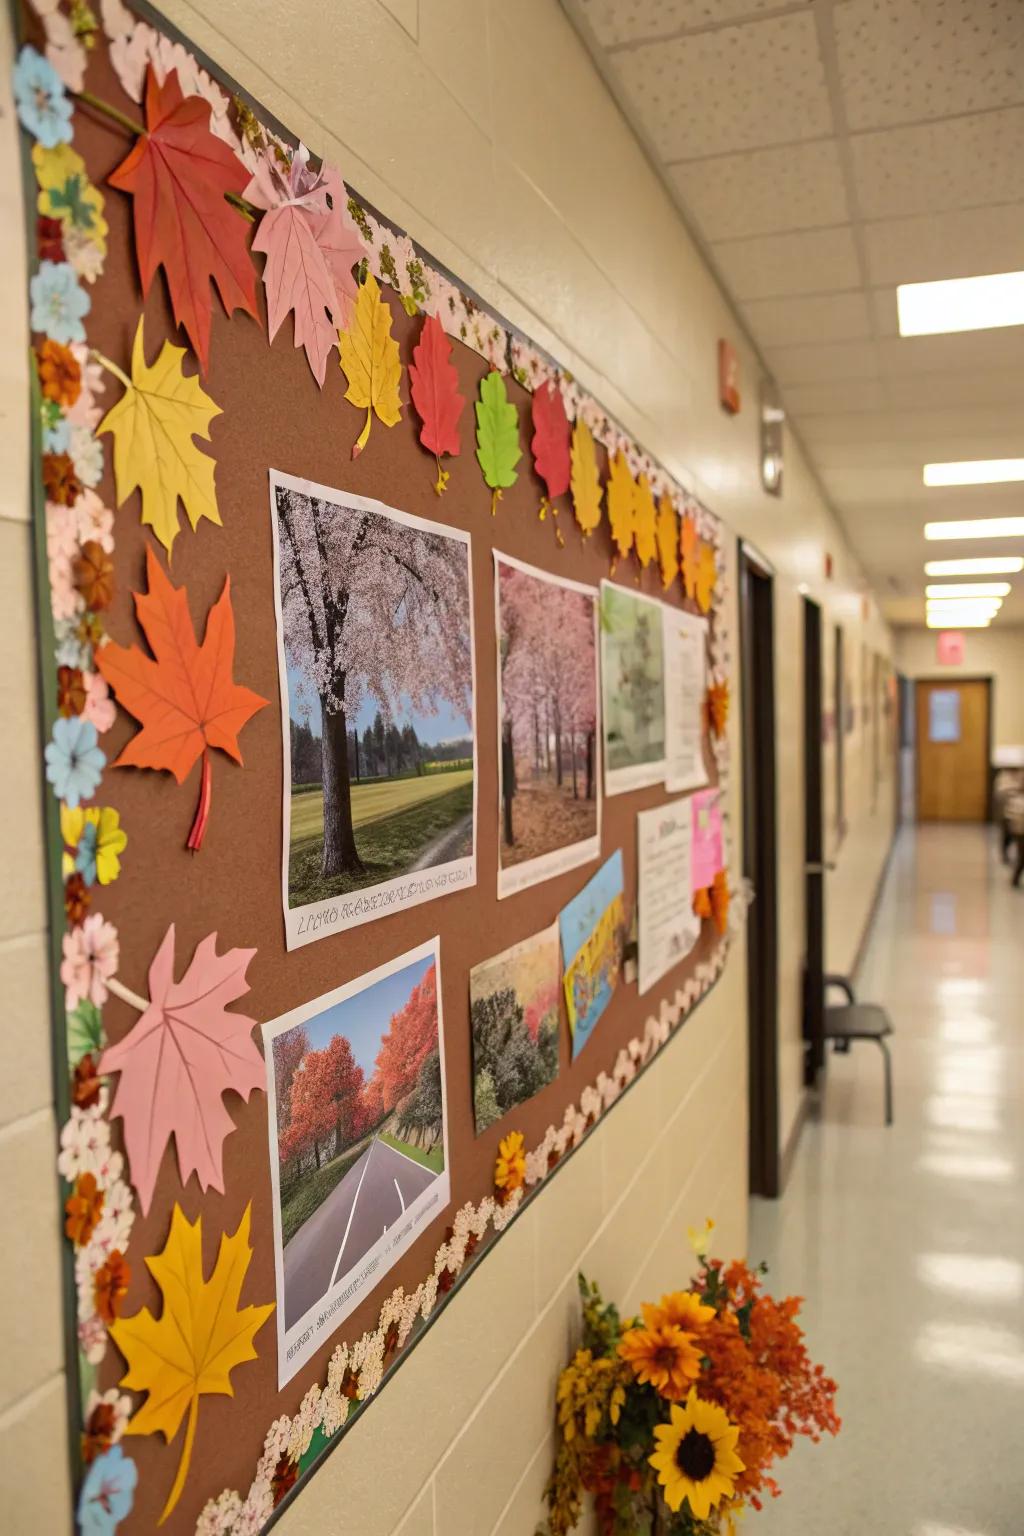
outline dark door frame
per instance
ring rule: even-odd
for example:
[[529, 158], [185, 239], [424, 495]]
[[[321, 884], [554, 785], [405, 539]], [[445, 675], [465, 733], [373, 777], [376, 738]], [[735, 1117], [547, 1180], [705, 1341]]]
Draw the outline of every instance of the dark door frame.
[[749, 1096], [749, 1176], [751, 1193], [774, 1197], [780, 1192], [778, 1085], [777, 838], [774, 677], [774, 600], [772, 567], [742, 540], [739, 546], [739, 619], [742, 675], [743, 869], [754, 890], [754, 900], [747, 916]]
[[824, 883], [823, 730], [822, 663], [823, 626], [821, 606], [805, 595], [803, 602], [804, 676], [804, 765], [805, 943], [803, 1031], [806, 1044], [804, 1084], [813, 1085], [825, 1062], [824, 1039]]

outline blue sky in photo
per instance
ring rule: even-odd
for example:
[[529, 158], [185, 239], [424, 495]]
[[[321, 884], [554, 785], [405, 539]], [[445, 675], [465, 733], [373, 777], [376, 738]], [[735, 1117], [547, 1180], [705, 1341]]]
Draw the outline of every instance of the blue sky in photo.
[[[414, 710], [407, 696], [402, 695], [395, 713], [395, 722], [400, 731], [409, 722], [415, 727], [418, 738], [425, 744], [435, 744], [471, 735], [471, 727], [468, 720], [444, 701], [439, 702], [436, 714]], [[319, 701], [314, 690], [308, 686], [304, 693], [303, 703], [309, 708], [301, 709], [296, 694], [303, 675], [299, 670], [289, 665], [287, 669], [290, 719], [294, 722], [307, 724], [317, 738], [321, 735], [321, 715]], [[363, 701], [355, 720], [348, 722], [362, 733], [372, 725], [379, 708], [377, 701], [368, 696]]]
[[387, 1031], [392, 1017], [404, 1006], [415, 987], [434, 963], [432, 954], [414, 962], [368, 988], [310, 1018], [304, 1025], [312, 1049], [324, 1049], [337, 1034], [348, 1038], [355, 1059], [368, 1079], [372, 1076], [382, 1037]]
[[617, 895], [621, 895], [624, 890], [622, 852], [617, 849], [592, 879], [561, 911], [559, 918], [563, 960], [567, 966], [592, 932], [599, 919]]

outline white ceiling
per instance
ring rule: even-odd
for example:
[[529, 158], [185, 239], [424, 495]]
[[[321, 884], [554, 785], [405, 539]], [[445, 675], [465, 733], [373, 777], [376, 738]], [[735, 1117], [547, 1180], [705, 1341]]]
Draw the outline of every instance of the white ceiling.
[[[895, 284], [1024, 269], [1024, 0], [562, 0], [780, 384], [792, 420], [892, 622], [922, 623], [924, 560], [1024, 552], [1024, 540], [925, 543], [922, 530], [926, 519], [1024, 513], [1024, 486], [925, 491], [920, 472], [925, 461], [1024, 456], [1024, 327], [908, 340], [897, 336]], [[1024, 623], [1024, 574], [995, 623]]]

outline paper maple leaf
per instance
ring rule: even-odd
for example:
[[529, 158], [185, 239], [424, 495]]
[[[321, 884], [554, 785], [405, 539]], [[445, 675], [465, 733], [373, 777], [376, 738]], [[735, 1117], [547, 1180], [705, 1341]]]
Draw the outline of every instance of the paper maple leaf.
[[656, 536], [659, 564], [661, 573], [663, 588], [668, 589], [673, 583], [678, 572], [678, 518], [671, 500], [667, 494], [663, 494], [659, 501], [656, 528]]
[[708, 714], [710, 727], [716, 737], [722, 737], [725, 732], [728, 717], [729, 703], [729, 687], [728, 682], [712, 684], [708, 690]]
[[707, 613], [710, 609], [717, 577], [713, 546], [701, 539], [697, 564], [695, 596], [701, 611]]
[[516, 466], [521, 456], [518, 432], [518, 413], [515, 406], [508, 398], [505, 382], [499, 371], [491, 370], [480, 382], [480, 399], [475, 403], [477, 449], [476, 456], [486, 483], [492, 491], [491, 510], [493, 515], [502, 490], [512, 486], [517, 478]]
[[253, 1338], [273, 1311], [273, 1304], [239, 1306], [240, 1297], [252, 1254], [250, 1243], [251, 1204], [247, 1206], [234, 1235], [222, 1234], [217, 1260], [209, 1281], [203, 1275], [201, 1216], [191, 1225], [175, 1204], [168, 1238], [162, 1252], [145, 1260], [163, 1295], [161, 1317], [155, 1318], [147, 1308], [113, 1322], [110, 1331], [128, 1366], [120, 1384], [149, 1395], [124, 1428], [127, 1435], [162, 1434], [168, 1443], [175, 1437], [187, 1412], [187, 1424], [178, 1470], [160, 1520], [161, 1525], [178, 1503], [189, 1469], [201, 1395], [234, 1395], [230, 1372], [238, 1365], [257, 1358]]
[[443, 469], [439, 460], [442, 454], [458, 456], [461, 451], [459, 421], [466, 402], [458, 389], [458, 374], [451, 360], [452, 347], [439, 320], [434, 316], [427, 316], [409, 366], [410, 386], [412, 402], [423, 423], [420, 433], [420, 442], [437, 459], [438, 477], [434, 487], [439, 496], [445, 490], [450, 472]]
[[699, 540], [695, 520], [688, 514], [684, 514], [681, 525], [680, 536], [680, 566], [685, 596], [691, 600], [695, 600], [697, 588], [698, 554]]
[[150, 64], [146, 84], [146, 133], [140, 135], [126, 159], [109, 175], [109, 184], [133, 195], [136, 249], [145, 296], [159, 265], [165, 268], [175, 321], [186, 330], [205, 373], [207, 367], [212, 308], [211, 281], [215, 281], [228, 315], [238, 308], [257, 316], [256, 279], [248, 247], [246, 219], [226, 201], [227, 194], [241, 195], [250, 175], [227, 144], [210, 131], [211, 104], [199, 95], [183, 96], [176, 70], [171, 70], [161, 86]]
[[546, 484], [548, 497], [552, 500], [562, 495], [569, 489], [571, 474], [569, 426], [560, 389], [549, 380], [535, 390], [532, 399], [532, 419], [534, 431], [531, 443], [535, 470]]
[[724, 935], [727, 928], [728, 914], [730, 898], [727, 875], [725, 870], [719, 870], [716, 874], [710, 890], [710, 900], [711, 912], [717, 929], [720, 935]]
[[238, 733], [267, 700], [232, 679], [235, 633], [228, 575], [220, 597], [210, 610], [202, 646], [196, 642], [185, 588], [174, 588], [151, 549], [147, 548], [147, 594], [135, 594], [137, 616], [154, 656], [150, 658], [137, 646], [125, 647], [110, 641], [97, 651], [97, 666], [121, 705], [143, 726], [116, 758], [114, 765], [169, 770], [181, 785], [200, 756], [204, 759], [199, 807], [187, 845], [196, 852], [200, 848], [209, 812], [211, 788], [209, 749], [219, 748], [241, 764]]
[[218, 957], [215, 934], [203, 938], [180, 982], [174, 981], [175, 927], [171, 924], [149, 969], [149, 1004], [123, 1040], [103, 1051], [100, 1072], [120, 1074], [111, 1113], [122, 1118], [131, 1176], [144, 1213], [148, 1211], [164, 1151], [173, 1135], [182, 1185], [195, 1172], [204, 1191], [211, 1186], [223, 1193], [223, 1142], [235, 1127], [221, 1096], [231, 1089], [247, 1101], [253, 1089], [265, 1089], [265, 1063], [250, 1034], [257, 1021], [226, 1007], [250, 990], [245, 974], [255, 949], [233, 949]]
[[346, 214], [347, 192], [338, 171], [324, 165], [319, 171], [310, 170], [308, 152], [300, 144], [286, 176], [268, 154], [244, 191], [247, 202], [265, 210], [252, 244], [253, 251], [266, 255], [263, 280], [267, 298], [269, 336], [271, 341], [290, 310], [294, 315], [294, 345], [304, 347], [311, 370], [320, 386], [324, 386], [328, 356], [338, 341], [338, 332], [349, 325], [358, 291], [352, 268], [365, 256], [365, 244]]
[[357, 407], [366, 409], [366, 422], [352, 450], [353, 460], [361, 453], [369, 437], [373, 413], [387, 426], [394, 426], [401, 417], [400, 383], [401, 365], [397, 343], [391, 335], [392, 316], [373, 275], [369, 274], [359, 290], [349, 325], [339, 336], [340, 363], [349, 383], [345, 398]]
[[131, 379], [109, 362], [104, 363], [125, 385], [125, 393], [106, 415], [96, 430], [114, 435], [113, 460], [118, 506], [138, 487], [141, 495], [143, 524], [150, 526], [169, 555], [179, 530], [179, 498], [194, 531], [203, 516], [221, 526], [215, 486], [215, 461], [199, 450], [192, 438], [196, 436], [209, 440], [209, 422], [222, 411], [203, 390], [197, 376], [184, 376], [181, 365], [187, 351], [165, 342], [154, 365], [146, 364], [142, 321], [140, 317], [133, 345]]
[[574, 511], [578, 525], [586, 538], [599, 525], [601, 518], [602, 491], [593, 437], [581, 416], [574, 425], [571, 446], [571, 488]]
[[634, 540], [636, 487], [623, 452], [620, 448], [610, 461], [607, 491], [607, 505], [609, 522], [617, 557], [627, 557], [633, 547]]
[[658, 549], [657, 538], [657, 513], [652, 490], [647, 476], [642, 472], [636, 484], [634, 503], [634, 544], [637, 557], [642, 567], [646, 567], [655, 557]]

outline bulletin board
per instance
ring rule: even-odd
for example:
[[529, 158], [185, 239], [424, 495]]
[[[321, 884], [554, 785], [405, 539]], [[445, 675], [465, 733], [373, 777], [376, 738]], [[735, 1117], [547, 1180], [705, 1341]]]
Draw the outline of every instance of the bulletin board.
[[[481, 1258], [660, 1050], [721, 972], [741, 901], [730, 902], [726, 805], [729, 649], [722, 528], [574, 380], [321, 163], [155, 15], [106, 0], [96, 12], [69, 4], [26, 8], [14, 90], [24, 131], [32, 310], [32, 429], [58, 1060], [63, 1061], [59, 1172], [66, 1215], [67, 1321], [78, 1525], [89, 1532], [264, 1530], [377, 1395], [462, 1283], [487, 1284]], [[328, 1182], [343, 1143], [365, 1189], [394, 1183], [402, 1215], [346, 1270], [367, 1201], [337, 1211], [344, 1236], [331, 1272], [353, 1281], [320, 1309], [300, 1346], [281, 1327], [283, 1196]], [[513, 1048], [501, 1047], [483, 1085], [469, 1005], [497, 956], [505, 978], [523, 946], [561, 985], [545, 992], [547, 1057], [533, 1092], [506, 1109], [496, 1083]], [[638, 817], [643, 836], [674, 827], [705, 871], [682, 895], [688, 949], [637, 974]], [[338, 1127], [327, 1130], [322, 1096], [305, 1107], [319, 1129], [302, 1142], [296, 1073], [310, 1097], [341, 1034], [352, 1047], [329, 1080]], [[538, 787], [580, 824], [516, 856]], [[658, 753], [649, 679], [659, 674], [682, 764]], [[343, 688], [353, 702], [325, 783], [324, 737]], [[683, 688], [671, 657], [693, 641], [702, 662]], [[331, 571], [331, 609], [303, 588], [313, 570]], [[530, 613], [546, 649], [514, 653]], [[598, 953], [602, 970], [571, 977], [571, 961]], [[327, 799], [344, 793], [356, 814], [327, 818]], [[375, 1058], [360, 1035], [385, 1008]], [[345, 644], [324, 634], [354, 619], [362, 626]], [[360, 1113], [335, 1085], [355, 1073]], [[298, 601], [311, 633], [286, 631]], [[614, 627], [628, 609], [641, 640]], [[591, 696], [588, 667], [607, 668]]]

